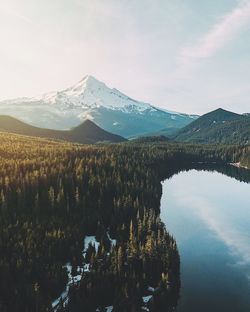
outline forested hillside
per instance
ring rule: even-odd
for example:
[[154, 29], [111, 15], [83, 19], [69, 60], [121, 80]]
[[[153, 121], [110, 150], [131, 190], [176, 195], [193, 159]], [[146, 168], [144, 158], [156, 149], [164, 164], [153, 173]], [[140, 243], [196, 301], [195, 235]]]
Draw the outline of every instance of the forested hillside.
[[76, 127], [69, 130], [58, 130], [42, 128], [36, 127], [9, 116], [0, 116], [0, 131], [4, 131], [10, 133], [14, 133], [22, 135], [53, 139], [56, 140], [62, 140], [75, 143], [87, 144], [91, 144], [101, 142], [112, 142], [114, 143], [126, 141], [123, 137], [108, 132], [104, 130], [91, 121], [90, 120], [86, 120]]
[[[42, 311], [52, 311], [52, 302], [64, 291], [68, 281], [68, 275], [64, 264], [71, 263], [73, 276], [79, 275], [78, 268], [87, 265], [87, 269], [81, 272], [82, 278], [74, 283], [70, 289], [65, 309], [62, 302], [56, 307], [57, 311], [103, 311], [104, 307], [112, 305], [115, 311], [141, 311], [141, 307], [146, 305], [151, 311], [173, 311], [178, 298], [179, 282], [179, 256], [175, 241], [166, 230], [159, 217], [159, 210], [161, 194], [161, 179], [188, 165], [199, 162], [216, 163], [239, 162], [243, 156], [246, 161], [250, 148], [242, 147], [183, 145], [165, 142], [153, 143], [128, 143], [105, 146], [86, 146], [69, 144], [0, 133], [0, 285], [0, 311]], [[99, 244], [97, 249], [92, 246], [83, 246], [84, 237], [94, 235]], [[151, 300], [145, 304], [141, 298], [150, 295]], [[111, 239], [116, 240], [114, 245]]]
[[247, 147], [242, 148], [242, 151], [241, 156], [239, 160], [239, 166], [247, 168], [250, 168], [250, 148], [249, 146], [245, 146]]
[[250, 117], [248, 116], [236, 114], [222, 109], [218, 109], [200, 117], [196, 120], [187, 126], [178, 131], [175, 135], [172, 136], [173, 139], [180, 142], [215, 144], [249, 144], [250, 140]]

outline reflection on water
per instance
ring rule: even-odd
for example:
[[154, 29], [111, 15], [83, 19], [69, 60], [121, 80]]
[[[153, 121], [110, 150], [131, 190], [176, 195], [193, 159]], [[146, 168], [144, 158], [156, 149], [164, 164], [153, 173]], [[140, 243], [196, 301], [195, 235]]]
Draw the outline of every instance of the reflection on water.
[[237, 180], [217, 172], [191, 170], [187, 172], [182, 172], [163, 182], [163, 193], [161, 203], [161, 216], [169, 231], [175, 236], [180, 253], [181, 261], [181, 298], [178, 305], [177, 312], [216, 311], [228, 311], [241, 312], [250, 311], [250, 189], [250, 185], [239, 180], [249, 181], [250, 175], [246, 170], [231, 169], [227, 172], [225, 168], [217, 168], [218, 171], [234, 176]]

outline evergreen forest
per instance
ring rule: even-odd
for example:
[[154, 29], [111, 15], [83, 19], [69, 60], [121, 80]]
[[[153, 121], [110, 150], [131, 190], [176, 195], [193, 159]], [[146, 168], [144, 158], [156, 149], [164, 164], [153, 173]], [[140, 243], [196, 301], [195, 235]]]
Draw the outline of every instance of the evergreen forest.
[[[0, 312], [87, 311], [106, 311], [104, 307], [113, 306], [114, 312], [137, 311], [173, 311], [178, 301], [180, 282], [180, 260], [176, 242], [160, 219], [161, 180], [183, 169], [200, 164], [225, 164], [241, 162], [245, 166], [250, 166], [250, 150], [249, 146], [195, 145], [162, 141], [154, 142], [148, 141], [103, 145], [80, 145], [5, 133], [0, 134]], [[68, 288], [68, 296], [53, 306], [52, 303]], [[97, 246], [90, 244], [85, 247], [86, 238], [92, 236], [96, 238]], [[66, 264], [70, 264], [73, 282], [68, 286], [68, 273]]]

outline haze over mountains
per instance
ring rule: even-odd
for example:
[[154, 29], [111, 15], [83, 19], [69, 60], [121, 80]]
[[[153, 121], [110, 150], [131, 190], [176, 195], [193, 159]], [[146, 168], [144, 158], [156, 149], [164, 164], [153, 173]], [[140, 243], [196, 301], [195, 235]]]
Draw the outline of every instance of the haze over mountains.
[[90, 144], [102, 142], [109, 142], [116, 143], [126, 141], [123, 137], [108, 132], [102, 129], [96, 125], [91, 121], [87, 120], [82, 123], [78, 126], [73, 128], [70, 130], [61, 130], [45, 129], [32, 126], [9, 116], [0, 116], [0, 131], [14, 133], [18, 134], [52, 139], [61, 140], [77, 143], [86, 144]]
[[[28, 135], [46, 137], [80, 143], [93, 143], [106, 141], [111, 142], [120, 142], [127, 138], [134, 138], [142, 136], [164, 136], [180, 142], [203, 143], [242, 144], [250, 143], [250, 114], [239, 115], [219, 108], [200, 117], [196, 115], [191, 115], [168, 111], [156, 107], [150, 104], [134, 100], [117, 90], [107, 87], [103, 82], [99, 81], [92, 76], [87, 76], [73, 86], [62, 91], [48, 93], [38, 97], [13, 99], [0, 102], [0, 115], [5, 115], [0, 117], [0, 130]], [[6, 115], [14, 117], [12, 119]]]
[[38, 127], [65, 130], [77, 126], [83, 121], [87, 119], [91, 120], [103, 129], [116, 134], [127, 137], [132, 137], [158, 131], [164, 128], [170, 133], [188, 124], [199, 116], [166, 111], [144, 102], [137, 101], [122, 93], [118, 90], [109, 88], [103, 83], [91, 76], [86, 76], [79, 82], [66, 90], [48, 93], [38, 97], [13, 99], [0, 102], [0, 115], [9, 115], [28, 123]]
[[[160, 132], [153, 134], [148, 133], [148, 135], [138, 136], [134, 142], [143, 143], [147, 143], [172, 141], [192, 143], [207, 144], [249, 144], [250, 140], [250, 116], [247, 114], [241, 115], [221, 109], [217, 109], [202, 116], [188, 125], [180, 129], [170, 136], [166, 135], [164, 129]], [[107, 132], [89, 120], [86, 120], [79, 125], [69, 130], [58, 130], [35, 127], [9, 116], [0, 116], [0, 131], [32, 136], [39, 137], [49, 138], [58, 140], [62, 140], [70, 142], [92, 144], [102, 142], [116, 143], [126, 141], [126, 139], [121, 136]]]

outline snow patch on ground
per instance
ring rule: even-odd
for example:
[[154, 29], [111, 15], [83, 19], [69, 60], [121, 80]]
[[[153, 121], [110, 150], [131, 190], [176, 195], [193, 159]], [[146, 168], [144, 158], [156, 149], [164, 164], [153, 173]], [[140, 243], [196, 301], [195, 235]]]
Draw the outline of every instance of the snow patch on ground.
[[[90, 264], [84, 264], [82, 267], [78, 266], [77, 269], [77, 275], [72, 276], [72, 266], [70, 263], [66, 263], [64, 267], [67, 269], [68, 278], [68, 282], [65, 289], [57, 299], [52, 302], [52, 308], [55, 312], [59, 309], [60, 303], [61, 302], [63, 302], [63, 306], [66, 306], [68, 303], [69, 297], [68, 299], [69, 290], [72, 285], [80, 283], [84, 273], [90, 272]], [[87, 249], [89, 245], [90, 244], [95, 247], [96, 251], [98, 251], [98, 248], [100, 244], [96, 239], [95, 236], [86, 236], [84, 239], [84, 243], [83, 256], [85, 256]]]
[[[83, 274], [86, 273], [90, 272], [90, 264], [88, 263], [83, 264], [83, 266], [78, 266], [77, 269], [77, 275], [72, 276], [72, 266], [70, 263], [66, 263], [64, 267], [65, 268], [67, 269], [68, 277], [68, 282], [65, 289], [58, 298], [53, 301], [52, 304], [52, 308], [54, 312], [58, 311], [61, 302], [62, 302], [64, 307], [68, 304], [69, 296], [68, 298], [69, 291], [71, 286], [80, 282], [83, 277]], [[83, 256], [85, 257], [87, 249], [88, 249], [89, 245], [91, 245], [95, 247], [96, 252], [97, 252], [100, 245], [101, 244], [97, 241], [95, 236], [85, 236], [84, 241]], [[116, 246], [117, 242], [116, 239], [111, 239], [109, 232], [107, 232], [107, 235], [111, 243], [112, 247]], [[113, 310], [113, 306], [109, 306], [105, 308], [107, 312], [112, 312]], [[98, 309], [95, 311], [99, 311]]]
[[148, 291], [153, 292], [155, 292], [155, 288], [149, 286], [148, 289]]
[[[105, 307], [106, 312], [112, 312], [113, 310], [113, 306], [107, 306], [109, 307]], [[98, 307], [96, 310], [96, 312], [100, 312], [101, 311]]]
[[80, 267], [77, 268], [77, 272], [78, 274], [74, 276], [72, 274], [72, 265], [69, 263], [68, 263], [64, 266], [67, 270], [68, 276], [68, 282], [65, 289], [57, 299], [52, 302], [52, 307], [54, 311], [57, 311], [59, 309], [59, 305], [61, 301], [63, 304], [63, 306], [66, 306], [68, 302], [69, 298], [68, 297], [70, 286], [72, 286], [72, 285], [80, 282], [82, 277], [83, 269]]
[[150, 295], [142, 297], [144, 303], [148, 303], [152, 298], [152, 295]]
[[107, 235], [111, 243], [111, 246], [114, 247], [116, 246], [117, 242], [117, 240], [116, 239], [112, 239], [110, 236], [109, 232], [107, 232]]
[[100, 243], [97, 241], [95, 236], [86, 236], [84, 240], [84, 248], [83, 253], [85, 254], [87, 250], [89, 245], [91, 245], [95, 247], [96, 252], [97, 252], [99, 247]]
[[90, 264], [88, 263], [89, 264], [85, 264], [84, 267], [84, 272], [90, 272]]

